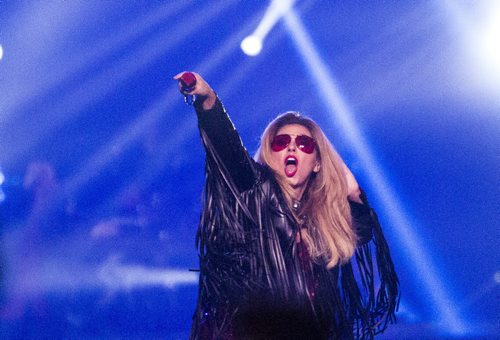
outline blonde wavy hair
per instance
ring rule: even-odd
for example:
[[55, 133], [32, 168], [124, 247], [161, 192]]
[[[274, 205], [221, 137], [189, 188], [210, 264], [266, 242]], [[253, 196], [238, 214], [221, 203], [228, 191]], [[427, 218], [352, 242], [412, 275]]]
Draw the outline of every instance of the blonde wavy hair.
[[[271, 142], [280, 128], [286, 125], [298, 124], [307, 128], [316, 142], [316, 152], [321, 170], [317, 173], [312, 173], [302, 198], [300, 211], [294, 213], [298, 223], [302, 216], [307, 216], [306, 228], [301, 229], [301, 237], [307, 248], [312, 259], [318, 262], [325, 262], [328, 269], [346, 262], [353, 256], [356, 246], [357, 236], [352, 226], [350, 207], [347, 198], [347, 186], [343, 166], [343, 162], [319, 126], [311, 119], [296, 112], [287, 112], [280, 115], [271, 122], [262, 134], [259, 148], [255, 155], [256, 160], [260, 163], [271, 167]], [[275, 176], [287, 199], [287, 203], [291, 207], [291, 188], [283, 175], [275, 171]]]

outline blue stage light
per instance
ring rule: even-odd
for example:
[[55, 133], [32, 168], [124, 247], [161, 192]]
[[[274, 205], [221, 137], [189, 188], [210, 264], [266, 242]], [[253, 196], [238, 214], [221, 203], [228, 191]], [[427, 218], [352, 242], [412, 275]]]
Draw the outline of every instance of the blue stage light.
[[432, 309], [436, 311], [437, 325], [444, 333], [461, 335], [466, 333], [468, 329], [457, 311], [459, 305], [455, 302], [445, 284], [438, 274], [432, 257], [415, 231], [417, 223], [409, 217], [399, 200], [382, 168], [377, 162], [375, 156], [354, 119], [351, 110], [342, 95], [329, 69], [323, 61], [299, 18], [292, 9], [284, 17], [286, 26], [317, 88], [316, 89], [326, 108], [330, 113], [332, 119], [348, 144], [352, 146], [353, 150], [363, 166], [371, 188], [371, 196], [381, 203], [381, 212], [389, 218], [389, 226], [393, 228], [388, 230], [399, 240], [404, 257], [409, 259], [408, 265], [415, 269], [415, 279], [421, 281], [422, 287], [429, 298], [429, 304], [433, 305]]
[[245, 54], [249, 55], [250, 56], [255, 56], [259, 54], [261, 52], [262, 48], [262, 40], [258, 37], [254, 35], [253, 35], [246, 37], [241, 43], [241, 48]]
[[5, 192], [3, 190], [2, 186], [5, 182], [5, 177], [4, 172], [3, 174], [1, 167], [0, 169], [0, 203], [2, 203], [6, 198]]
[[270, 31], [281, 17], [288, 11], [290, 10], [295, 2], [295, 0], [273, 0], [267, 9], [262, 19], [254, 32], [242, 41], [240, 46], [244, 53], [250, 56], [256, 56], [261, 52], [265, 38]]

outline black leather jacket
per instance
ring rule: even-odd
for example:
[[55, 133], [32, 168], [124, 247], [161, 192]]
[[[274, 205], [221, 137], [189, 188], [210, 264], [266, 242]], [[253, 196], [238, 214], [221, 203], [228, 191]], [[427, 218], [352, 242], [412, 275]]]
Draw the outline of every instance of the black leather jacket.
[[[328, 270], [324, 264], [311, 261], [306, 250], [297, 239], [300, 235], [300, 229], [271, 170], [253, 160], [243, 146], [239, 136], [218, 99], [213, 109], [205, 111], [196, 105], [201, 136], [207, 153], [204, 209], [197, 236], [200, 258], [200, 279], [198, 305], [194, 315], [191, 339], [215, 339], [252, 338], [249, 333], [259, 331], [253, 338], [268, 338], [280, 333], [283, 337], [288, 331], [307, 330], [309, 339], [314, 333], [318, 338], [333, 339], [370, 338], [394, 320], [394, 312], [398, 302], [398, 282], [386, 243], [376, 217], [363, 194], [364, 205], [349, 201], [354, 225], [359, 238], [358, 249], [351, 263]], [[380, 280], [379, 291], [375, 290], [374, 280]], [[262, 320], [255, 320], [256, 315], [267, 316]], [[268, 320], [285, 319], [283, 324]], [[297, 325], [307, 325], [298, 330], [293, 328]], [[377, 256], [372, 256], [372, 250], [376, 251]], [[286, 315], [294, 315], [287, 321]]]

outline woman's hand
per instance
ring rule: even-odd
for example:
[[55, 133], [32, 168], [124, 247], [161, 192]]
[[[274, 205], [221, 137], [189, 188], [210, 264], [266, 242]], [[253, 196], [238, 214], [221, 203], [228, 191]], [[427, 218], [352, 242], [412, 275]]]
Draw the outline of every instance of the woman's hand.
[[204, 79], [198, 74], [194, 72], [190, 72], [196, 77], [196, 83], [194, 87], [191, 91], [185, 91], [181, 84], [180, 79], [185, 72], [178, 73], [173, 79], [178, 81], [179, 91], [184, 95], [192, 95], [196, 96], [196, 101], [201, 103], [204, 110], [209, 110], [214, 106], [216, 99], [216, 94]]
[[361, 191], [357, 182], [354, 176], [350, 170], [344, 162], [343, 166], [343, 170], [346, 181], [347, 186], [348, 198], [350, 200], [357, 203], [364, 204], [363, 203], [360, 197]]

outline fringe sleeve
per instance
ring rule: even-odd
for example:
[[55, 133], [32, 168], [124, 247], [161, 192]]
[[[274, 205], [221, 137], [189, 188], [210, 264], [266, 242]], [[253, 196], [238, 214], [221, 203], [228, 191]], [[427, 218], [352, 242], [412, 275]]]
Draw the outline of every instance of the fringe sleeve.
[[400, 301], [399, 281], [393, 264], [388, 245], [386, 241], [377, 216], [375, 212], [369, 205], [365, 195], [362, 191], [361, 197], [369, 219], [358, 217], [358, 219], [370, 223], [363, 227], [365, 236], [370, 234], [366, 229], [371, 230], [371, 240], [364, 240], [358, 247], [355, 254], [351, 261], [340, 268], [341, 276], [341, 285], [346, 313], [348, 320], [352, 320], [355, 339], [369, 339], [385, 330], [389, 323], [395, 323], [396, 319], [395, 315]]
[[231, 338], [231, 324], [237, 310], [237, 303], [242, 293], [252, 290], [256, 283], [251, 280], [250, 272], [257, 267], [255, 253], [255, 233], [258, 223], [253, 213], [249, 211], [249, 204], [245, 200], [245, 191], [255, 187], [261, 175], [260, 167], [251, 159], [233, 125], [218, 99], [212, 110], [206, 111], [197, 110], [201, 137], [206, 153], [206, 162], [205, 166], [206, 178], [203, 201], [204, 206], [195, 242], [199, 251], [200, 268], [198, 304], [193, 319], [191, 339], [222, 339]]
[[249, 260], [247, 254], [251, 252], [249, 242], [249, 232], [257, 224], [252, 217], [252, 213], [248, 211], [248, 204], [243, 201], [242, 192], [254, 186], [259, 173], [259, 169], [244, 147], [236, 130], [218, 97], [212, 110], [204, 111], [196, 107], [201, 137], [206, 153], [206, 162], [205, 166], [206, 178], [204, 197], [204, 206], [196, 241], [200, 254], [200, 263], [202, 272], [203, 284], [211, 287], [207, 287], [207, 295], [215, 293], [217, 297], [212, 296], [209, 300], [214, 301], [225, 295], [238, 295], [248, 275]]
[[[209, 110], [203, 110], [199, 103], [195, 101], [195, 106], [198, 118], [198, 123], [207, 158], [207, 167], [211, 161], [214, 171], [208, 174], [216, 176], [218, 172], [222, 172], [232, 180], [226, 183], [233, 186], [239, 193], [249, 189], [255, 184], [257, 172], [255, 163], [244, 147], [240, 137], [219, 98], [217, 98], [213, 108]], [[217, 157], [217, 163], [214, 162]], [[215, 171], [217, 167], [219, 171]]]

